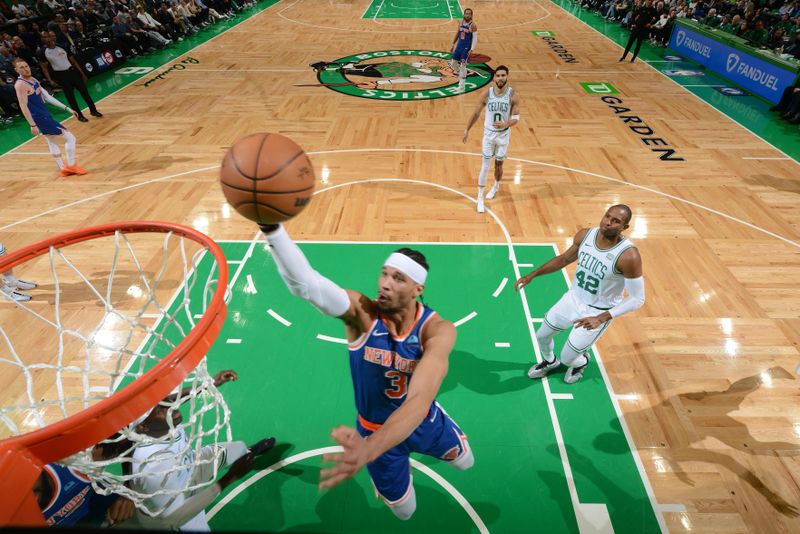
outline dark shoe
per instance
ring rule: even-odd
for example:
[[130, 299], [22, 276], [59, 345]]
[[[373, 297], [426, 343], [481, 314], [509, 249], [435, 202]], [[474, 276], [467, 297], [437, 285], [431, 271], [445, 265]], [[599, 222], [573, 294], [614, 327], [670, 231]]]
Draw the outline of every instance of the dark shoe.
[[95, 117], [99, 118], [103, 117], [103, 114], [96, 110], [89, 113]]
[[798, 113], [788, 119], [788, 122], [791, 124], [800, 124], [800, 113]]
[[634, 63], [636, 58], [635, 57], [631, 59], [630, 62], [630, 63]]
[[772, 112], [776, 111], [780, 111], [782, 110], [781, 106], [777, 105], [776, 105], [768, 109]]
[[260, 441], [248, 448], [254, 456], [258, 456], [267, 452], [273, 448], [275, 444], [275, 438], [271, 437], [260, 440]]
[[783, 119], [789, 120], [793, 114], [787, 111], [785, 112], [784, 112], [779, 116]]
[[620, 62], [624, 61], [625, 57], [624, 56], [622, 57], [617, 61]]
[[88, 122], [88, 120], [85, 116], [81, 115], [78, 115], [77, 120], [79, 120], [81, 122]]

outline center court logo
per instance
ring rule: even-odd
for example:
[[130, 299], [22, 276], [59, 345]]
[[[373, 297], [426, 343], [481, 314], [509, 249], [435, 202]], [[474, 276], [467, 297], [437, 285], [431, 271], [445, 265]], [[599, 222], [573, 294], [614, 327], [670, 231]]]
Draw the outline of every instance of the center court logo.
[[[316, 74], [321, 86], [346, 95], [379, 100], [425, 100], [442, 98], [463, 94], [458, 89], [458, 74], [449, 64], [451, 55], [446, 52], [427, 50], [385, 50], [357, 54], [341, 58], [330, 62], [322, 61], [311, 64]], [[469, 64], [464, 93], [475, 91], [486, 85], [492, 80], [493, 72], [487, 64]]]
[[740, 57], [734, 53], [729, 53], [726, 63], [726, 68], [727, 72], [733, 71], [740, 62]]

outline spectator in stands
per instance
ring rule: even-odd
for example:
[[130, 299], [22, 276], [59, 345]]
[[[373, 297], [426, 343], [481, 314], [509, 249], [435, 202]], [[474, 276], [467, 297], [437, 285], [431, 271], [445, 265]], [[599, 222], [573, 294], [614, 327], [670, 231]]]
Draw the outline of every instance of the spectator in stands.
[[0, 109], [3, 113], [0, 116], [0, 126], [9, 124], [13, 122], [13, 117], [18, 114], [18, 110], [13, 106], [18, 105], [17, 100], [13, 85], [6, 82], [4, 77], [0, 77]]
[[782, 53], [785, 45], [784, 36], [784, 30], [779, 27], [775, 27], [772, 31], [770, 35], [765, 44], [766, 48], [773, 50], [777, 53]]
[[41, 73], [37, 67], [36, 54], [35, 48], [28, 46], [19, 36], [15, 36], [12, 41], [13, 47], [13, 52], [14, 56], [24, 59], [31, 67], [35, 77], [41, 77]]
[[724, 18], [719, 30], [735, 35], [739, 28], [741, 24], [741, 17], [737, 14], [730, 18], [730, 15], [726, 15], [727, 21]]
[[171, 36], [166, 28], [148, 13], [147, 13], [143, 7], [139, 6], [136, 18], [140, 25], [150, 34], [157, 34], [163, 38], [165, 34], [168, 38], [165, 38], [166, 44], [171, 44], [172, 41]]
[[22, 20], [34, 17], [34, 13], [29, 10], [24, 4], [20, 4], [18, 0], [12, 0], [12, 4], [11, 9], [13, 13], [16, 20]]
[[85, 85], [86, 75], [72, 53], [56, 45], [54, 32], [47, 32], [44, 49], [40, 54], [39, 61], [48, 81], [56, 81], [61, 87], [70, 106], [77, 114], [78, 121], [87, 122], [88, 120], [82, 113], [74, 94], [75, 88], [80, 93], [90, 110], [91, 115], [97, 117], [103, 116], [97, 109]]
[[38, 45], [38, 39], [35, 33], [30, 32], [27, 26], [23, 23], [19, 23], [17, 26], [17, 34], [29, 47], [34, 48]]
[[166, 31], [170, 37], [179, 41], [183, 41], [183, 33], [181, 25], [175, 21], [174, 17], [168, 10], [166, 3], [161, 3], [160, 7], [156, 11], [155, 18], [162, 27], [166, 29]]
[[121, 22], [118, 16], [115, 15], [112, 20], [112, 35], [123, 42], [130, 53], [137, 56], [141, 51], [149, 51], [153, 49], [149, 45], [149, 40], [144, 31], [140, 30], [135, 33], [129, 24]]
[[768, 32], [765, 30], [763, 21], [757, 20], [755, 24], [753, 29], [745, 32], [742, 36], [744, 38], [752, 44], [756, 46], [763, 46], [766, 44], [768, 37]]
[[784, 47], [784, 53], [794, 56], [796, 59], [800, 59], [800, 33], [796, 33], [793, 40], [789, 44]]
[[3, 78], [14, 77], [14, 71], [12, 63], [14, 57], [11, 52], [11, 48], [7, 47], [3, 45], [0, 45], [0, 74]]
[[708, 15], [702, 19], [702, 24], [715, 28], [720, 25], [720, 20], [717, 16], [717, 9], [712, 8], [708, 10]]
[[70, 35], [69, 30], [69, 25], [65, 22], [61, 22], [58, 26], [57, 30], [54, 30], [57, 45], [65, 50], [74, 54], [77, 50], [74, 41]]

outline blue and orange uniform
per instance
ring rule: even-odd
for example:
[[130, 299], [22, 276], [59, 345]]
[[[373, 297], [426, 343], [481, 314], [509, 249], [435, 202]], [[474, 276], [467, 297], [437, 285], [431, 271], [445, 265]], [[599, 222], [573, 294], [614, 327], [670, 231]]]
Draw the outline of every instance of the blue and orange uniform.
[[28, 108], [36, 126], [40, 133], [44, 135], [61, 135], [66, 128], [52, 117], [47, 107], [42, 94], [41, 87], [38, 81], [34, 79], [33, 83], [20, 77], [16, 78], [32, 87], [34, 92], [28, 98]]
[[118, 497], [117, 495], [104, 496], [95, 492], [88, 477], [72, 468], [56, 464], [48, 464], [44, 466], [43, 476], [48, 477], [52, 490], [52, 496], [42, 511], [48, 526], [65, 527], [74, 526], [80, 522], [83, 526], [100, 526], [103, 521], [105, 512]]
[[[357, 429], [364, 438], [375, 432], [404, 401], [416, 366], [424, 355], [421, 339], [426, 325], [436, 313], [425, 305], [417, 303], [417, 313], [414, 322], [408, 331], [397, 337], [392, 335], [380, 315], [373, 322], [368, 331], [349, 345], [350, 365], [358, 413]], [[391, 505], [402, 502], [409, 494], [412, 486], [409, 457], [410, 452], [421, 453], [447, 461], [456, 461], [468, 452], [468, 445], [464, 434], [435, 400], [431, 405], [425, 419], [407, 439], [389, 450], [366, 467], [379, 494]]]
[[463, 18], [459, 24], [458, 37], [456, 47], [452, 55], [452, 59], [455, 61], [467, 61], [472, 47], [473, 35], [472, 30], [473, 21], [466, 22]]

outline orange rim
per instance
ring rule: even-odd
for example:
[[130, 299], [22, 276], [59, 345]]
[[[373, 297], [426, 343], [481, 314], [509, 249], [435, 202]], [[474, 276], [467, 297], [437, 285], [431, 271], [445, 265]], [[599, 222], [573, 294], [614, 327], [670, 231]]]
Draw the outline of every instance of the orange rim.
[[[0, 525], [44, 525], [44, 519], [31, 491], [23, 490], [32, 487], [44, 465], [67, 457], [108, 437], [135, 419], [170, 393], [207, 353], [222, 328], [227, 313], [224, 298], [227, 283], [219, 283], [203, 316], [172, 352], [145, 374], [109, 397], [74, 415], [41, 429], [0, 441], [0, 476], [3, 480], [0, 496], [4, 504], [0, 509]], [[0, 273], [47, 253], [51, 247], [61, 248], [89, 240], [113, 235], [118, 231], [122, 233], [172, 233], [195, 241], [210, 251], [218, 265], [220, 281], [228, 281], [227, 262], [221, 249], [211, 238], [192, 228], [178, 224], [150, 221], [133, 221], [94, 226], [52, 237], [13, 252], [0, 259]]]

